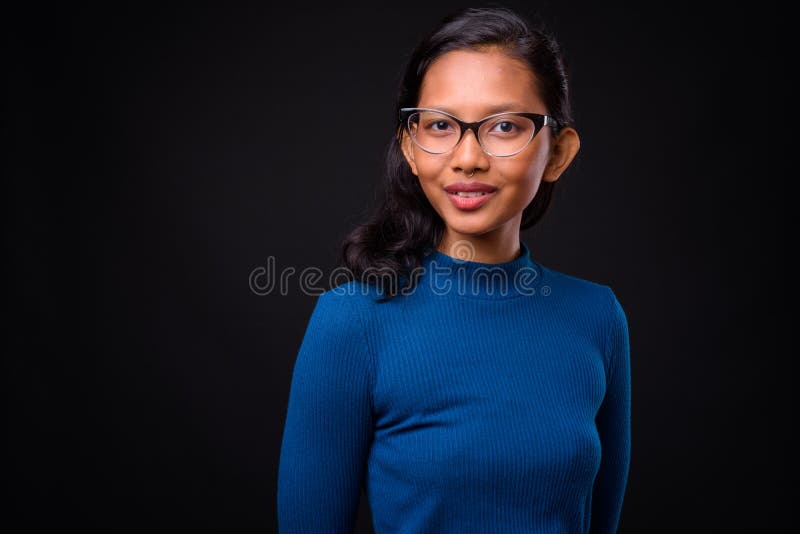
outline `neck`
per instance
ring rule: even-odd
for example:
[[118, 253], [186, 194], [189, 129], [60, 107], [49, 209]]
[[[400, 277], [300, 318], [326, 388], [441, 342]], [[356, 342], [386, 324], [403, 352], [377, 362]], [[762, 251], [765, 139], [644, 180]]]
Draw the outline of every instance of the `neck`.
[[462, 260], [490, 264], [498, 264], [512, 261], [521, 255], [519, 228], [501, 228], [496, 231], [477, 236], [460, 234], [448, 228], [435, 250], [441, 253]]

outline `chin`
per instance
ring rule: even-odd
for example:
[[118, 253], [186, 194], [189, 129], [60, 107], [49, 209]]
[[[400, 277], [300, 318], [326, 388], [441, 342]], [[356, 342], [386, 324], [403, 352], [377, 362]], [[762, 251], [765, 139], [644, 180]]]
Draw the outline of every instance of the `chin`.
[[[481, 235], [491, 230], [492, 226], [485, 217], [474, 215], [459, 215], [445, 219], [445, 223], [451, 231], [463, 235], [467, 235], [476, 236]], [[463, 220], [467, 218], [471, 218], [474, 220]]]

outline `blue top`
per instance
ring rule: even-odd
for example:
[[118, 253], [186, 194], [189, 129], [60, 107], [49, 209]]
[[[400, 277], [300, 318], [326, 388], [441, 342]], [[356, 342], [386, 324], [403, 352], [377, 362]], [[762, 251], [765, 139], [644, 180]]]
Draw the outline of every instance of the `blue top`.
[[376, 287], [354, 280], [319, 295], [294, 365], [278, 468], [277, 501], [280, 533], [350, 533], [354, 527], [362, 484], [368, 498], [376, 533], [610, 533], [616, 531], [626, 486], [630, 453], [630, 356], [627, 319], [610, 287], [554, 271], [532, 260], [528, 246], [522, 241], [520, 257], [498, 265], [463, 261], [433, 250], [423, 259], [423, 274], [413, 292], [379, 303]]

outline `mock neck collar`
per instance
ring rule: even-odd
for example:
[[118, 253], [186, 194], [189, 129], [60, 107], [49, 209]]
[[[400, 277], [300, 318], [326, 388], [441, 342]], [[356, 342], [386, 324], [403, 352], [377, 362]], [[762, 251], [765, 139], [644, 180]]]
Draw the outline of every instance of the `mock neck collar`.
[[506, 262], [496, 263], [485, 263], [461, 259], [447, 255], [435, 249], [427, 249], [422, 260], [424, 275], [420, 280], [420, 284], [437, 295], [445, 296], [450, 295], [486, 299], [502, 299], [537, 294], [542, 283], [543, 270], [541, 265], [532, 260], [529, 247], [520, 240], [520, 253], [516, 258]]

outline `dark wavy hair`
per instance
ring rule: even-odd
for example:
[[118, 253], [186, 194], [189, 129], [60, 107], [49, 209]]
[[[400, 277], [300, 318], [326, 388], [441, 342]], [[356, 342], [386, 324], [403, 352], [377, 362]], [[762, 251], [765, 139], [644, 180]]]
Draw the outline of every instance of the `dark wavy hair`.
[[[413, 289], [424, 254], [437, 246], [444, 233], [445, 223], [431, 205], [402, 153], [401, 144], [403, 125], [397, 117], [397, 126], [385, 152], [386, 179], [382, 201], [366, 222], [356, 227], [347, 234], [341, 245], [339, 264], [350, 276], [376, 286], [381, 292], [381, 301], [385, 301], [402, 291]], [[535, 28], [527, 19], [504, 7], [464, 8], [449, 15], [417, 45], [408, 60], [399, 86], [395, 109], [396, 118], [401, 107], [417, 107], [420, 87], [425, 73], [434, 60], [448, 52], [461, 49], [482, 50], [488, 47], [497, 47], [512, 57], [526, 62], [536, 75], [537, 88], [549, 114], [558, 121], [549, 134], [556, 137], [562, 128], [573, 124], [569, 95], [566, 62], [552, 33], [539, 22]], [[533, 226], [541, 219], [550, 204], [555, 182], [542, 182], [533, 200], [523, 211], [520, 229], [524, 230]]]

